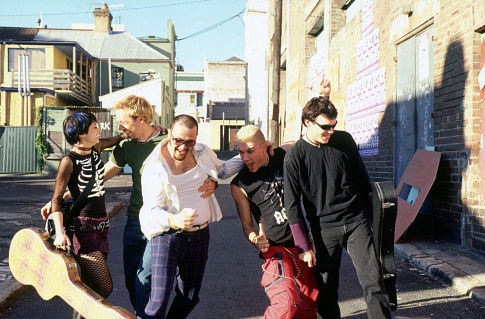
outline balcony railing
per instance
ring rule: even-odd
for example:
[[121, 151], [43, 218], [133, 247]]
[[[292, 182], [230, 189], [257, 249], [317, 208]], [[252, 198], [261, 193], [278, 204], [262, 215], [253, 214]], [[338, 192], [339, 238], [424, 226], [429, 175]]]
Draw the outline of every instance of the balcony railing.
[[[66, 69], [57, 69], [55, 70], [29, 70], [29, 80], [30, 88], [42, 88], [54, 90], [62, 90], [71, 91], [91, 101], [92, 100], [91, 87], [92, 89], [92, 84], [70, 70]], [[12, 70], [12, 82], [11, 87], [18, 87], [18, 70]]]

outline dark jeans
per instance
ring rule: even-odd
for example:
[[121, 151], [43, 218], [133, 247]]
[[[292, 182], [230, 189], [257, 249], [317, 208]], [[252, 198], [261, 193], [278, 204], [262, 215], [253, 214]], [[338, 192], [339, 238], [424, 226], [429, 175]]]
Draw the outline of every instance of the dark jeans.
[[[139, 218], [129, 216], [124, 229], [123, 242], [123, 257], [125, 281], [125, 285], [129, 293], [130, 301], [134, 309], [137, 309], [137, 304], [147, 304], [150, 291], [150, 277], [151, 273], [150, 264], [150, 259], [146, 260], [143, 259], [144, 254], [147, 244], [147, 240], [141, 231]], [[147, 256], [150, 256], [149, 251]]]
[[338, 300], [339, 273], [343, 248], [349, 253], [357, 273], [360, 284], [363, 290], [369, 319], [391, 318], [389, 306], [389, 299], [384, 290], [380, 267], [373, 244], [371, 227], [367, 219], [361, 219], [341, 226], [329, 227], [322, 227], [318, 225], [312, 225], [312, 233], [316, 250], [317, 266], [316, 265], [317, 279], [320, 291], [318, 298], [318, 318], [333, 319], [341, 319]]
[[150, 298], [152, 269], [151, 268], [151, 241], [148, 241], [142, 259], [139, 264], [137, 271], [135, 286], [136, 298], [136, 303], [135, 312], [138, 318], [145, 319], [153, 319], [145, 313], [145, 308]]

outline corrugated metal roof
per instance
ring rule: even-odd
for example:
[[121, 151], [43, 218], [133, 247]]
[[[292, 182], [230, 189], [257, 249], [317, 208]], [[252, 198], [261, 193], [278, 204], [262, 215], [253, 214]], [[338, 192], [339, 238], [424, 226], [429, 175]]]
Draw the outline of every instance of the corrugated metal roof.
[[0, 27], [0, 40], [21, 41], [32, 41], [36, 34], [39, 29], [35, 28], [29, 28], [9, 27]]
[[126, 32], [113, 32], [110, 34], [101, 33], [88, 30], [66, 30], [40, 29], [34, 39], [36, 41], [75, 41], [90, 54], [95, 57], [101, 59], [138, 60], [169, 60], [169, 58], [161, 53], [155, 50]]

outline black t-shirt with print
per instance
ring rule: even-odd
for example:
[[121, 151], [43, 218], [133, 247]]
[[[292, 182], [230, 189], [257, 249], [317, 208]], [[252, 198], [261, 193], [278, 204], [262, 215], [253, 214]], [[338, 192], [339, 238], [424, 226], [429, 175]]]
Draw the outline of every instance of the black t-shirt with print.
[[286, 214], [283, 207], [284, 203], [283, 192], [283, 169], [284, 157], [286, 152], [280, 148], [276, 148], [267, 165], [262, 167], [256, 173], [251, 173], [245, 165], [231, 183], [243, 189], [246, 193], [249, 200], [251, 212], [257, 223], [261, 222], [263, 224], [267, 238], [271, 245], [276, 246], [294, 247], [294, 243]]

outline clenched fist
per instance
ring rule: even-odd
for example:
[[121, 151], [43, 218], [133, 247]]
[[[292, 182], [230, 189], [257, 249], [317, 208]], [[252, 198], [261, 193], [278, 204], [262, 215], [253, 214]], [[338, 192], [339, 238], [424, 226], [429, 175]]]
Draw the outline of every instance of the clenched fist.
[[194, 226], [194, 221], [195, 219], [198, 215], [195, 209], [189, 208], [184, 208], [180, 213], [171, 215], [169, 218], [169, 223], [171, 228], [178, 229], [186, 230]]

